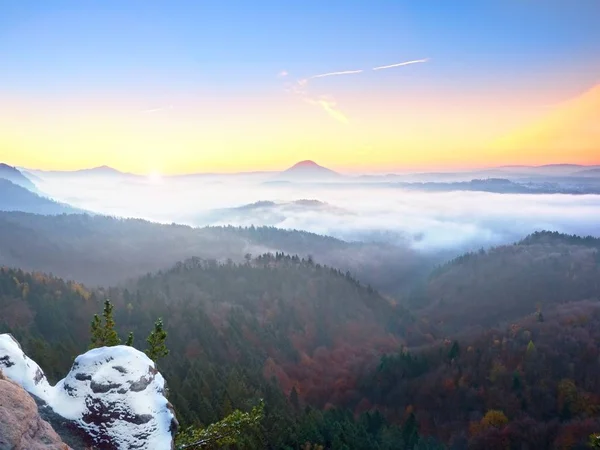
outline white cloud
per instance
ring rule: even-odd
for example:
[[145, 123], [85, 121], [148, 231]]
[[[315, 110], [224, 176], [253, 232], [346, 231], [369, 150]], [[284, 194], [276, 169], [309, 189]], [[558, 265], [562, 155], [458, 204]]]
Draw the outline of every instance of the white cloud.
[[301, 199], [317, 199], [328, 203], [332, 208], [314, 209], [281, 207], [270, 214], [258, 211], [232, 214], [220, 224], [247, 225], [266, 225], [300, 229], [350, 240], [366, 240], [375, 236], [399, 243], [408, 243], [415, 249], [422, 251], [454, 250], [459, 251], [515, 241], [534, 231], [545, 229], [582, 235], [600, 235], [600, 196], [494, 194], [481, 192], [460, 192], [428, 193], [381, 187], [368, 189], [357, 187], [348, 188], [336, 187], [320, 188], [303, 185], [278, 186], [274, 188], [260, 183], [272, 179], [273, 175], [260, 176], [216, 176], [192, 179], [165, 178], [160, 185], [142, 181], [124, 181], [115, 188], [114, 180], [103, 181], [83, 178], [65, 183], [58, 179], [48, 179], [40, 185], [40, 189], [55, 199], [108, 215], [138, 217], [167, 223], [178, 222], [201, 226], [208, 224], [208, 213], [215, 209], [235, 207], [263, 200], [286, 202]]

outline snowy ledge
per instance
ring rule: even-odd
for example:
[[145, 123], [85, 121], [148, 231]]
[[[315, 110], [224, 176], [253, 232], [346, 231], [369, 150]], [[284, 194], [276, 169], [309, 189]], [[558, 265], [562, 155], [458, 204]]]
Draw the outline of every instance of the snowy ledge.
[[59, 415], [73, 422], [87, 434], [93, 443], [107, 449], [126, 450], [131, 449], [154, 450], [167, 450], [173, 448], [173, 439], [178, 424], [170, 404], [165, 397], [165, 380], [156, 369], [154, 362], [143, 353], [131, 347], [125, 346], [104, 347], [91, 350], [77, 357], [66, 377], [53, 386], [49, 384], [41, 368], [23, 352], [18, 342], [9, 334], [0, 334], [0, 366], [6, 377], [19, 384], [27, 391], [42, 400]]

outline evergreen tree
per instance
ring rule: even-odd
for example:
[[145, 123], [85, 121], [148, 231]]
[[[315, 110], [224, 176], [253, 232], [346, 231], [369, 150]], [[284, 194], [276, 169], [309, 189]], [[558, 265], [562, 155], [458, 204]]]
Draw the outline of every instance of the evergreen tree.
[[91, 338], [90, 349], [106, 346], [112, 346], [119, 345], [121, 341], [115, 329], [115, 323], [113, 317], [113, 304], [107, 299], [104, 304], [103, 316], [104, 320], [104, 325], [98, 315], [95, 315], [91, 323]]
[[402, 431], [402, 435], [406, 449], [413, 449], [417, 443], [419, 438], [418, 428], [418, 424], [415, 415], [411, 412], [403, 426]]
[[448, 356], [451, 361], [457, 358], [460, 354], [460, 349], [459, 345], [457, 341], [454, 341], [450, 349]]
[[99, 347], [104, 346], [104, 338], [103, 334], [104, 330], [102, 326], [101, 320], [99, 316], [95, 314], [91, 323], [91, 342], [89, 348], [91, 349]]
[[103, 315], [105, 322], [104, 326], [105, 330], [105, 346], [114, 346], [119, 345], [121, 341], [115, 328], [115, 324], [113, 316], [113, 311], [114, 307], [109, 299], [105, 300]]
[[295, 411], [299, 411], [299, 398], [298, 393], [295, 386], [291, 390], [289, 399], [291, 404]]
[[165, 343], [167, 337], [167, 333], [163, 327], [162, 319], [159, 318], [156, 322], [153, 330], [150, 334], [147, 339], [148, 347], [145, 352], [147, 356], [155, 362], [159, 359], [169, 354], [169, 351], [166, 346]]
[[128, 336], [127, 340], [125, 344], [127, 346], [133, 347], [134, 337], [134, 336], [133, 332], [130, 332]]
[[181, 431], [176, 438], [176, 446], [177, 450], [190, 449], [213, 448], [234, 445], [243, 438], [245, 434], [251, 434], [251, 432], [258, 429], [264, 416], [264, 405], [262, 401], [259, 405], [255, 407], [249, 412], [243, 412], [236, 410], [219, 422], [214, 423], [203, 429], [194, 428], [192, 427]]

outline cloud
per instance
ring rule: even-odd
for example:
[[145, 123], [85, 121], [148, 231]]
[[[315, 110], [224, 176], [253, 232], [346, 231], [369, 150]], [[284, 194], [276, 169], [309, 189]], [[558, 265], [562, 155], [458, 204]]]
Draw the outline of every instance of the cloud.
[[337, 106], [336, 100], [330, 95], [313, 96], [308, 93], [308, 89], [309, 79], [301, 79], [293, 83], [289, 84], [287, 90], [292, 93], [302, 98], [302, 100], [308, 103], [319, 107], [324, 110], [327, 114], [335, 120], [346, 125], [349, 121], [348, 118]]
[[354, 74], [362, 73], [364, 71], [362, 69], [358, 70], [351, 70], [332, 72], [315, 75], [310, 77], [311, 79], [320, 78], [326, 77], [343, 75]]
[[420, 63], [424, 63], [429, 61], [429, 58], [415, 60], [403, 62], [388, 65], [380, 66], [374, 68], [371, 70], [381, 70], [399, 67]]
[[[294, 83], [287, 85], [287, 90], [292, 93], [301, 97], [309, 103], [319, 106], [328, 113], [331, 117], [340, 122], [347, 124], [349, 121], [347, 116], [341, 110], [337, 108], [337, 102], [330, 96], [326, 96], [314, 97], [308, 93], [309, 80], [335, 76], [339, 76], [364, 73], [363, 69], [347, 70], [324, 73], [319, 74], [298, 80]], [[402, 62], [373, 68], [372, 70], [376, 71], [414, 64], [428, 62], [429, 58]], [[280, 78], [289, 74], [284, 71], [280, 73]]]
[[280, 78], [283, 78], [288, 76], [290, 74], [285, 70], [283, 70], [279, 72], [277, 76]]
[[[64, 183], [60, 178], [44, 178], [39, 187], [52, 198], [107, 215], [144, 218], [166, 223], [177, 222], [200, 226], [211, 224], [264, 225], [298, 229], [358, 241], [371, 240], [406, 245], [420, 252], [453, 251], [458, 252], [517, 241], [533, 231], [547, 229], [571, 234], [600, 236], [598, 225], [599, 196], [494, 194], [482, 192], [417, 192], [385, 187], [374, 188], [331, 186], [327, 187], [298, 184], [271, 186], [260, 183], [274, 179], [270, 173], [262, 178], [238, 176], [203, 178], [164, 179], [162, 184], [141, 184], [137, 181], [125, 181], [116, 187], [113, 180], [100, 180], [84, 177]], [[322, 208], [279, 207], [266, 214], [264, 210], [234, 210], [231, 214], [214, 216], [215, 211], [265, 200], [285, 203], [300, 199], [317, 199], [330, 205]], [[203, 192], [202, 201], [198, 203], [197, 192]]]
[[319, 106], [333, 118], [338, 121], [345, 124], [349, 122], [347, 117], [342, 111], [337, 108], [335, 100], [331, 98], [326, 98], [322, 97], [318, 99], [307, 99], [308, 102]]

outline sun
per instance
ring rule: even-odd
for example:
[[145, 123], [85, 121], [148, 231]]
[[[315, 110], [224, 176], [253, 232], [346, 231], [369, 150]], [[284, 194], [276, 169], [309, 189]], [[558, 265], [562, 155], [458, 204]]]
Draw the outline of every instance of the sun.
[[147, 176], [148, 180], [153, 183], [157, 183], [161, 181], [162, 180], [162, 176], [160, 172], [156, 170], [152, 170], [154, 171], [149, 172]]

